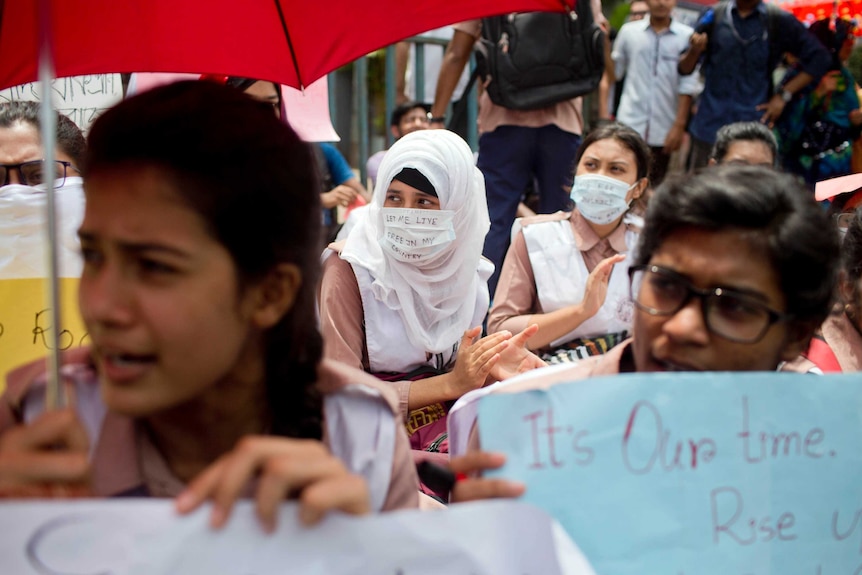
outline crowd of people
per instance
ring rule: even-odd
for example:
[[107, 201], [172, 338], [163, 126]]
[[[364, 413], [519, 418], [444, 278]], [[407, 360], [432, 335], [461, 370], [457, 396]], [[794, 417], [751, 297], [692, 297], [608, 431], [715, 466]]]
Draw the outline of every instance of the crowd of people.
[[[482, 471], [502, 466], [504, 455], [482, 452], [480, 435], [450, 446], [448, 413], [455, 402], [474, 393], [512, 393], [600, 375], [663, 371], [788, 371], [814, 373], [862, 370], [862, 206], [862, 191], [850, 189], [831, 198], [826, 210], [802, 180], [779, 169], [793, 158], [768, 126], [781, 120], [786, 103], [826, 73], [827, 52], [808, 31], [781, 16], [783, 50], [799, 55], [799, 68], [772, 97], [765, 78], [773, 55], [762, 49], [742, 93], [727, 101], [733, 59], [745, 56], [733, 38], [759, 37], [769, 18], [763, 5], [744, 0], [718, 6], [709, 32], [673, 25], [667, 0], [645, 0], [649, 14], [618, 37], [618, 71], [626, 73], [618, 121], [601, 124], [581, 138], [580, 102], [559, 104], [539, 127], [531, 117], [484, 106], [478, 167], [467, 143], [454, 132], [432, 128], [426, 106], [409, 101], [392, 120], [396, 143], [381, 156], [373, 192], [340, 240], [330, 243], [321, 209], [351, 202], [366, 192], [360, 183], [324, 183], [319, 150], [301, 141], [284, 121], [277, 87], [267, 82], [203, 79], [162, 86], [126, 99], [97, 119], [87, 138], [60, 114], [55, 173], [46, 173], [34, 104], [0, 104], [0, 184], [38, 186], [82, 175], [87, 205], [78, 235], [83, 262], [78, 301], [89, 336], [87, 345], [65, 353], [62, 375], [72, 401], [65, 409], [45, 410], [46, 363], [29, 363], [10, 373], [0, 404], [0, 495], [7, 497], [143, 496], [175, 498], [180, 514], [212, 501], [211, 524], [223, 526], [238, 498], [254, 498], [261, 524], [271, 531], [281, 501], [298, 499], [302, 521], [312, 524], [331, 511], [362, 514], [522, 494], [523, 484], [482, 478]], [[638, 124], [645, 84], [639, 62], [652, 40], [674, 35], [660, 78], [681, 87], [689, 65], [703, 64], [706, 85], [692, 127], [699, 170], [674, 174], [666, 168], [688, 116], [667, 93], [650, 101], [669, 109]], [[534, 175], [547, 199], [541, 215], [513, 221], [520, 194]], [[416, 463], [429, 459], [459, 475], [453, 488], [429, 485], [417, 475]], [[448, 52], [437, 89], [447, 100], [460, 70]], [[476, 39], [475, 23], [455, 28], [455, 52]], [[845, 120], [857, 126], [858, 99]], [[457, 421], [463, 438], [476, 422]], [[498, 385], [518, 374], [516, 385]]]

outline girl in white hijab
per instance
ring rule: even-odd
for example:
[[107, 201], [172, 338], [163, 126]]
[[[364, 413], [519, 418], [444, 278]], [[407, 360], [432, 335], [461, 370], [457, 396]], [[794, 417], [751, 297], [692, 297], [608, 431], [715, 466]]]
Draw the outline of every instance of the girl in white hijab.
[[320, 316], [326, 356], [361, 368], [391, 382], [398, 394], [413, 448], [446, 453], [445, 416], [452, 402], [468, 391], [539, 364], [537, 358], [526, 350], [525, 341], [536, 331], [532, 327], [512, 338], [511, 332], [502, 332], [478, 339], [489, 302], [487, 282], [494, 266], [480, 255], [489, 225], [483, 175], [474, 165], [471, 150], [459, 136], [444, 130], [424, 130], [405, 135], [387, 152], [382, 163], [372, 202], [345, 241], [329, 247], [339, 255], [326, 258], [320, 293]]

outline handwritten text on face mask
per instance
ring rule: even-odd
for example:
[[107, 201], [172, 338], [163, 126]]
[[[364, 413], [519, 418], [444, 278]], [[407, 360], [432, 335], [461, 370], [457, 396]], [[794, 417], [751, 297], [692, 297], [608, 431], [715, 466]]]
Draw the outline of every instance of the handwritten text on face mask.
[[436, 226], [440, 225], [441, 218], [435, 215], [399, 214], [384, 214], [384, 222], [389, 224], [394, 223], [400, 223], [404, 225], [432, 226]]

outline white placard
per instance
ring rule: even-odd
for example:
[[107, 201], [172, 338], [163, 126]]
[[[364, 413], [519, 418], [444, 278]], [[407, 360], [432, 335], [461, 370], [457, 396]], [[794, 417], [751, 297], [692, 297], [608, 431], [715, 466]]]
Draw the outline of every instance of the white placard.
[[298, 524], [296, 504], [285, 504], [280, 513], [276, 532], [264, 535], [254, 514], [252, 502], [243, 502], [235, 509], [225, 529], [215, 532], [208, 527], [208, 510], [200, 510], [186, 517], [177, 517], [171, 500], [143, 499], [113, 499], [0, 503], [0, 572], [21, 575], [52, 573], [84, 575], [173, 575], [177, 574], [236, 575], [269, 575], [288, 573], [437, 575], [441, 573], [471, 575], [595, 575], [560, 527], [539, 509], [517, 502], [494, 501], [457, 505], [438, 511], [402, 511], [358, 518], [332, 514], [317, 526], [308, 529]]
[[[55, 79], [52, 83], [52, 103], [57, 111], [67, 116], [86, 133], [94, 120], [103, 112], [121, 100], [123, 96], [121, 74], [100, 74], [79, 76]], [[41, 101], [41, 89], [39, 83], [31, 83], [0, 90], [0, 102], [13, 101]]]

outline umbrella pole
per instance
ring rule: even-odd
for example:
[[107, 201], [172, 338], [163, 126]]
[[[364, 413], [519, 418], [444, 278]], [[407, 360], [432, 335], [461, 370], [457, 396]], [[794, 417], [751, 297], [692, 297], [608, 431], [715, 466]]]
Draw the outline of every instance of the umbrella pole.
[[50, 352], [48, 363], [46, 395], [46, 409], [55, 409], [64, 407], [66, 403], [60, 379], [60, 345], [61, 319], [58, 275], [59, 275], [58, 255], [56, 194], [54, 188], [54, 168], [57, 114], [53, 111], [51, 95], [51, 84], [54, 74], [52, 36], [51, 5], [50, 0], [39, 0], [39, 77], [41, 89], [40, 122], [40, 137], [44, 152], [43, 179], [46, 184], [47, 262], [48, 277], [47, 302], [50, 313], [53, 329], [49, 330]]

